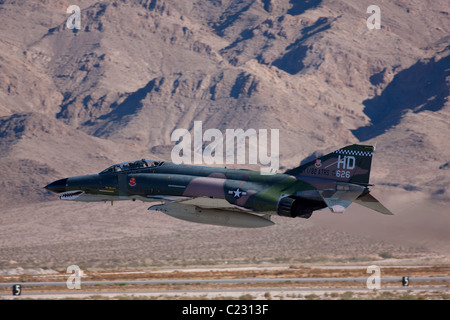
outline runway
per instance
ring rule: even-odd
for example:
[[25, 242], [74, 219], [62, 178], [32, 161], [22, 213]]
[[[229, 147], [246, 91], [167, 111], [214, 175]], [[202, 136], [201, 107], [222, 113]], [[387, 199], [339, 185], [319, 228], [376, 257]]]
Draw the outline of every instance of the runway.
[[[152, 280], [116, 280], [110, 281], [106, 280], [102, 281], [82, 281], [82, 284], [87, 286], [104, 285], [118, 285], [122, 284], [133, 285], [153, 285], [176, 284], [234, 284], [271, 283], [283, 283], [287, 282], [298, 283], [313, 283], [317, 282], [321, 283], [330, 282], [367, 282], [367, 277], [327, 277], [325, 278], [252, 278], [230, 279], [194, 279]], [[411, 281], [417, 282], [420, 281], [435, 281], [448, 282], [450, 281], [450, 277], [446, 276], [425, 276], [421, 277], [409, 277]], [[67, 282], [26, 282], [20, 283], [23, 287], [30, 286], [67, 286]], [[396, 282], [401, 283], [403, 277], [384, 277], [379, 280], [382, 282]], [[0, 287], [12, 287], [15, 283], [11, 282], [9, 283], [0, 283]]]
[[[117, 280], [81, 281], [81, 289], [67, 290], [67, 283], [62, 281], [34, 282], [25, 282], [19, 283], [22, 287], [22, 294], [18, 296], [6, 293], [0, 294], [1, 299], [65, 299], [69, 298], [82, 299], [117, 299], [121, 298], [148, 299], [160, 298], [171, 299], [197, 298], [212, 299], [222, 298], [239, 299], [246, 297], [252, 297], [252, 299], [267, 299], [267, 297], [283, 297], [283, 299], [296, 299], [309, 296], [326, 297], [353, 297], [358, 296], [363, 299], [375, 294], [381, 295], [394, 292], [401, 296], [406, 294], [411, 295], [428, 292], [443, 296], [450, 294], [450, 276], [418, 276], [409, 278], [411, 286], [402, 286], [402, 277], [390, 276], [381, 278], [380, 288], [375, 290], [366, 287], [368, 277], [333, 277], [311, 278], [261, 278], [209, 279], [173, 279], [151, 280]], [[6, 282], [0, 284], [4, 289], [9, 288], [18, 283]], [[63, 287], [61, 291], [53, 287]], [[168, 288], [161, 289], [161, 285]]]

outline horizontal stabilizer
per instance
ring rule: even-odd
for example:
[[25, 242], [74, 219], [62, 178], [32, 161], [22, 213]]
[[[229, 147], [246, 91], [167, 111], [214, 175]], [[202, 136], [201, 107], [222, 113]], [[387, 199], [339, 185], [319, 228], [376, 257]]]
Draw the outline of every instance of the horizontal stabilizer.
[[394, 214], [383, 205], [374, 197], [369, 193], [368, 193], [364, 195], [353, 201], [358, 204], [366, 207], [386, 215], [392, 215]]
[[364, 189], [363, 187], [356, 185], [345, 184], [337, 183], [336, 190], [319, 190], [319, 193], [326, 204], [330, 210], [334, 213], [343, 213], [352, 202], [361, 194]]

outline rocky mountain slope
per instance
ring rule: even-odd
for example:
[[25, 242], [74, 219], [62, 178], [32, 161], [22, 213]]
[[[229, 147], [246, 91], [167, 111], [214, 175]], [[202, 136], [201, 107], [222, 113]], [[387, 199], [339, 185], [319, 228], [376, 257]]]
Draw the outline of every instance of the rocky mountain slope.
[[366, 25], [370, 1], [292, 0], [202, 0], [194, 1], [154, 0], [76, 1], [81, 10], [81, 29], [68, 30], [66, 23], [70, 1], [5, 1], [0, 2], [0, 157], [0, 201], [5, 204], [53, 199], [41, 188], [48, 182], [71, 175], [97, 172], [113, 163], [145, 157], [170, 160], [170, 153], [175, 143], [169, 139], [171, 134], [177, 128], [192, 130], [194, 121], [202, 121], [204, 129], [280, 129], [280, 170], [297, 165], [302, 159], [316, 152], [329, 152], [353, 142], [377, 143], [372, 179], [375, 184], [393, 187], [403, 192], [422, 191], [435, 198], [446, 200], [450, 199], [450, 151], [447, 140], [450, 135], [450, 29], [449, 4], [446, 0], [420, 1], [414, 0], [380, 1], [381, 29], [369, 30]]

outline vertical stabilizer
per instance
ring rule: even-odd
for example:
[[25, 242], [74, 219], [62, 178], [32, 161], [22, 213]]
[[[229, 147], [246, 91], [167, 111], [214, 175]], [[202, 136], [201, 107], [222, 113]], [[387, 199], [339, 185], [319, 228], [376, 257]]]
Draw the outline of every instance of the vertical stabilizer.
[[375, 149], [374, 146], [353, 144], [337, 150], [331, 153], [318, 158], [291, 170], [288, 170], [284, 173], [296, 176], [308, 176], [320, 178], [324, 178], [338, 181], [363, 185], [368, 185], [369, 183], [372, 155]]

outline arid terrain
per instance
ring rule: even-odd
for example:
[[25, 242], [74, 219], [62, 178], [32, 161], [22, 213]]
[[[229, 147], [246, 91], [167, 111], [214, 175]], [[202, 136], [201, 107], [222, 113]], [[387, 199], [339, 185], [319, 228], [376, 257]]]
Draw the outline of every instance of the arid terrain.
[[[13, 206], [2, 214], [0, 250], [0, 266], [5, 269], [18, 267], [61, 268], [74, 264], [84, 268], [97, 267], [111, 268], [119, 266], [128, 267], [209, 265], [224, 264], [307, 263], [364, 263], [394, 259], [398, 264], [448, 263], [449, 246], [448, 219], [442, 203], [426, 202], [420, 193], [415, 195], [419, 200], [398, 203], [397, 199], [385, 202], [396, 212], [396, 216], [382, 216], [354, 205], [345, 214], [339, 215], [323, 211], [317, 213], [308, 220], [274, 217], [275, 225], [261, 229], [240, 229], [190, 223], [169, 217], [159, 212], [147, 211], [148, 204], [140, 202], [101, 203], [97, 204], [51, 201], [35, 205]], [[423, 201], [427, 207], [420, 207]]]
[[[320, 299], [333, 300], [366, 299], [440, 300], [449, 298], [450, 290], [448, 284], [449, 266], [420, 266], [410, 267], [390, 265], [379, 267], [380, 277], [380, 285], [377, 289], [369, 288], [372, 280], [367, 280], [370, 274], [369, 268], [362, 266], [348, 266], [288, 265], [277, 264], [270, 266], [230, 266], [162, 269], [158, 268], [134, 268], [126, 270], [103, 270], [93, 269], [81, 272], [78, 288], [70, 287], [74, 282], [68, 278], [71, 274], [63, 270], [58, 271], [51, 269], [43, 270], [17, 269], [0, 273], [0, 299], [80, 299], [97, 300], [101, 299], [128, 300], [144, 299], [161, 300], [172, 299], [187, 300], [222, 299], [259, 300], [309, 300]], [[11, 296], [10, 283], [23, 283], [22, 296]], [[408, 284], [403, 286], [402, 278], [408, 275]]]
[[[86, 269], [99, 268], [241, 264], [309, 263], [332, 264], [386, 262], [434, 265], [448, 264], [450, 256], [450, 100], [450, 6], [447, 0], [415, 0], [377, 1], [381, 11], [381, 29], [369, 30], [366, 24], [368, 7], [373, 1], [216, 0], [210, 1], [138, 0], [90, 1], [43, 0], [25, 1], [0, 1], [0, 228], [0, 270], [62, 268], [74, 264]], [[383, 216], [353, 204], [345, 214], [332, 214], [328, 211], [316, 212], [309, 220], [274, 217], [275, 227], [247, 230], [188, 223], [148, 210], [148, 204], [140, 202], [78, 203], [60, 201], [43, 187], [56, 179], [98, 172], [115, 163], [142, 158], [168, 160], [175, 142], [171, 140], [171, 133], [178, 128], [192, 129], [195, 121], [202, 121], [203, 129], [280, 129], [280, 172], [298, 165], [303, 159], [332, 151], [351, 143], [376, 144], [371, 177], [374, 193], [395, 215]], [[81, 7], [81, 30], [67, 28], [68, 8], [72, 3]]]

